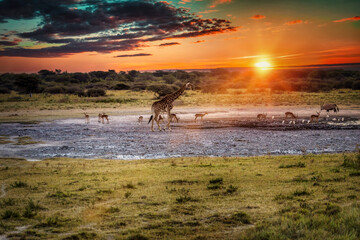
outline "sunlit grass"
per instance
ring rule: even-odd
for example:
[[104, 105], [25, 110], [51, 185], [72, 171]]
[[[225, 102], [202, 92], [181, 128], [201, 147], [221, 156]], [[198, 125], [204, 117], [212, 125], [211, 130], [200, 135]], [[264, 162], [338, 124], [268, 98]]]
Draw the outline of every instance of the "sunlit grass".
[[[100, 111], [105, 111], [111, 115], [120, 114], [127, 109], [150, 109], [151, 104], [157, 100], [152, 92], [146, 91], [137, 92], [125, 91], [107, 91], [107, 95], [103, 97], [80, 97], [73, 95], [69, 95], [59, 94], [55, 95], [47, 94], [33, 94], [32, 97], [25, 95], [19, 95], [15, 93], [9, 94], [0, 94], [0, 122], [17, 121], [33, 121], [50, 120], [58, 118], [73, 117], [78, 117], [82, 116], [82, 112], [89, 112], [96, 115]], [[251, 90], [241, 89], [231, 89], [224, 93], [205, 93], [197, 91], [187, 91], [174, 103], [178, 107], [240, 107], [263, 106], [319, 106], [324, 103], [336, 103], [342, 109], [352, 107], [358, 108], [360, 105], [360, 90], [339, 90], [328, 92], [315, 93], [299, 92], [272, 92], [267, 89], [255, 89]]]
[[[236, 157], [214, 158], [202, 157], [131, 161], [68, 159], [64, 158], [50, 159], [39, 162], [28, 162], [17, 159], [0, 159], [0, 178], [5, 194], [0, 202], [0, 233], [12, 232], [16, 226], [29, 226], [18, 237], [32, 234], [42, 238], [63, 238], [74, 235], [82, 235], [102, 239], [110, 237], [121, 240], [136, 235], [155, 239], [226, 239], [239, 237], [257, 239], [262, 235], [276, 234], [277, 239], [293, 238], [292, 231], [303, 223], [314, 221], [318, 223], [319, 229], [307, 227], [301, 228], [304, 239], [316, 234], [317, 239], [345, 239], [349, 236], [360, 237], [360, 230], [351, 226], [359, 226], [359, 205], [352, 205], [359, 202], [360, 180], [358, 175], [351, 175], [356, 169], [345, 164], [357, 159], [359, 155], [354, 153], [345, 154], [289, 156], [272, 156], [240, 158]], [[278, 167], [281, 166], [298, 166], [301, 161], [301, 167]], [[332, 222], [340, 227], [333, 227]], [[286, 221], [285, 226], [280, 220]], [[343, 229], [344, 223], [349, 223]]]

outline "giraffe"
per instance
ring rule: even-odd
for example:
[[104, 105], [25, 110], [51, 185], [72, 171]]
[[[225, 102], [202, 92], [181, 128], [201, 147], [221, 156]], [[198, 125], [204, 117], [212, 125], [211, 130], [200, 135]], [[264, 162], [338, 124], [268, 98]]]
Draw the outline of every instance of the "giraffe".
[[148, 123], [152, 122], [151, 129], [153, 131], [154, 131], [153, 127], [154, 123], [155, 120], [158, 126], [160, 132], [161, 128], [159, 124], [159, 116], [161, 112], [166, 112], [168, 117], [167, 129], [171, 130], [170, 126], [171, 118], [171, 114], [170, 112], [173, 107], [173, 102], [184, 93], [184, 91], [190, 87], [194, 87], [193, 86], [189, 81], [188, 83], [184, 84], [180, 89], [173, 93], [167, 95], [160, 100], [153, 103], [151, 108], [152, 114], [148, 122]]

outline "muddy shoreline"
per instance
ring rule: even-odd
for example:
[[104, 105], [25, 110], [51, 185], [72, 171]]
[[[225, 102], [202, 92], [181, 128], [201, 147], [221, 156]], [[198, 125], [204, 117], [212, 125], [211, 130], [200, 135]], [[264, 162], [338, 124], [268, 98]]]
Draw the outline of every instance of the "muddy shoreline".
[[[192, 113], [180, 114], [181, 118], [179, 123], [172, 123], [172, 131], [158, 131], [156, 127], [154, 132], [150, 131], [150, 126], [147, 122], [149, 116], [144, 116], [144, 122], [140, 123], [137, 122], [138, 115], [124, 116], [111, 116], [109, 125], [98, 123], [96, 117], [90, 117], [90, 124], [85, 124], [83, 118], [73, 118], [35, 124], [26, 124], [14, 123], [0, 124], [0, 136], [7, 136], [12, 143], [0, 144], [0, 157], [19, 157], [31, 160], [39, 160], [47, 158], [60, 157], [98, 159], [96, 158], [128, 160], [202, 156], [243, 156], [272, 155], [337, 153], [349, 151], [353, 151], [360, 142], [360, 125], [359, 118], [352, 116], [338, 116], [336, 121], [328, 119], [320, 119], [319, 123], [307, 123], [305, 119], [299, 119], [294, 123], [279, 116], [263, 121], [259, 121], [248, 115], [241, 118], [235, 115], [220, 118], [214, 113], [202, 121], [194, 122]], [[20, 136], [30, 136], [36, 144], [18, 145], [13, 140]], [[161, 127], [165, 127], [164, 122]]]

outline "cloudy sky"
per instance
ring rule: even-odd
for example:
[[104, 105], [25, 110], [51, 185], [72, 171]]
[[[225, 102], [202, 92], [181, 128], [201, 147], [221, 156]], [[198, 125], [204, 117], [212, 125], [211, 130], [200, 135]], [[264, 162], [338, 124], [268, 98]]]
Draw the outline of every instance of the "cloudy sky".
[[230, 67], [251, 67], [262, 60], [268, 62], [273, 66], [298, 66], [302, 65], [352, 63], [360, 62], [360, 0], [191, 0], [167, 1], [143, 0], [0, 0], [0, 72], [36, 72], [42, 69], [60, 69], [71, 72], [115, 69], [119, 70], [192, 69]]

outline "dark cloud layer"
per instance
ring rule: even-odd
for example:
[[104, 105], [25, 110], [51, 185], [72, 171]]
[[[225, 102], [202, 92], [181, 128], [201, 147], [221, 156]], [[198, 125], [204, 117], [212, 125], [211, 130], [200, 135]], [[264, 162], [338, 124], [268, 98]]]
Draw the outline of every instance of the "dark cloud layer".
[[119, 55], [115, 57], [121, 57], [119, 58], [124, 57], [132, 57], [147, 56], [152, 56], [152, 54], [142, 53], [138, 53], [140, 54], [131, 54]]
[[179, 45], [181, 43], [175, 42], [168, 42], [170, 43], [165, 43], [158, 45], [161, 47], [171, 46], [175, 45]]
[[232, 31], [237, 28], [231, 26], [231, 21], [220, 19], [203, 19], [198, 17], [185, 8], [177, 8], [170, 4], [163, 2], [156, 2], [144, 0], [120, 1], [114, 2], [91, 0], [17, 0], [2, 0], [0, 4], [0, 22], [4, 22], [10, 19], [26, 19], [41, 18], [41, 25], [33, 31], [17, 33], [19, 37], [42, 43], [58, 43], [64, 45], [38, 49], [6, 48], [0, 51], [0, 56], [50, 57], [56, 57], [83, 52], [92, 51], [103, 53], [117, 51], [136, 50], [147, 42], [176, 38], [195, 37]]

